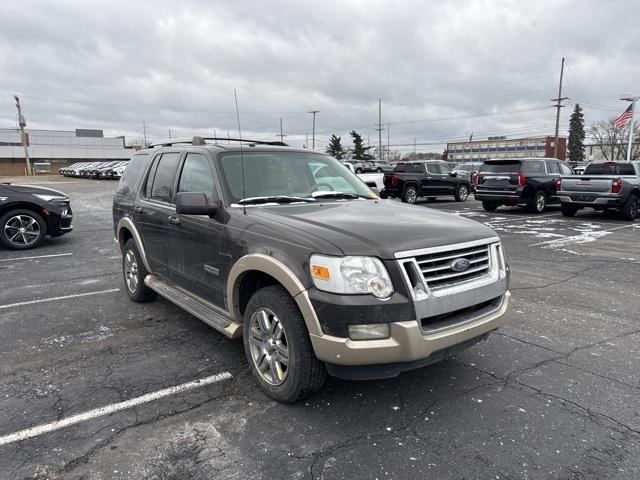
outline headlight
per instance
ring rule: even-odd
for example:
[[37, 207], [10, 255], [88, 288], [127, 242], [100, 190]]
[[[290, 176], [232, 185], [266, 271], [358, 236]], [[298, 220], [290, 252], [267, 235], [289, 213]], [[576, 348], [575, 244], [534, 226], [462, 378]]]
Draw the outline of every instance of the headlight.
[[55, 201], [53, 200], [63, 201], [67, 201], [68, 199], [67, 197], [55, 195], [37, 194], [32, 194], [32, 195], [46, 202]]
[[394, 292], [391, 280], [385, 267], [379, 259], [374, 257], [357, 256], [335, 257], [316, 255], [312, 255], [310, 259], [311, 274], [315, 286], [320, 290], [341, 294], [371, 294], [378, 298], [387, 298]]

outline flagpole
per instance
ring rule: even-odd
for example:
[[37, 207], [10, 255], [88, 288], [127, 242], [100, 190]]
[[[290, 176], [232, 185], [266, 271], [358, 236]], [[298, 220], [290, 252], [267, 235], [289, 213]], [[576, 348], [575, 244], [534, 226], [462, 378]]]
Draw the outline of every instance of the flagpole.
[[628, 143], [627, 154], [627, 162], [631, 161], [632, 147], [634, 124], [634, 119], [635, 105], [637, 98], [638, 97], [634, 97], [632, 102], [630, 123]]

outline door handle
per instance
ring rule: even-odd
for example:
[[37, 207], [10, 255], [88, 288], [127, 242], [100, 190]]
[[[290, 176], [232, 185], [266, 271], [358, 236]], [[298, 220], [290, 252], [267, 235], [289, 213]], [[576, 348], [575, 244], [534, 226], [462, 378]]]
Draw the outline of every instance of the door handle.
[[134, 207], [134, 212], [137, 213], [143, 213], [143, 208], [139, 206], [135, 206], [137, 207]]
[[181, 221], [179, 217], [173, 216], [169, 216], [168, 218], [168, 222], [173, 225], [180, 225], [181, 223]]

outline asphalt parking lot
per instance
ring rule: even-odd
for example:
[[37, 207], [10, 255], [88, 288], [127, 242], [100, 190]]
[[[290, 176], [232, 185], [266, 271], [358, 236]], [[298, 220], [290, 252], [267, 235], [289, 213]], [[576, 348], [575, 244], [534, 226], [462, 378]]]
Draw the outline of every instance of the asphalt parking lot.
[[512, 271], [513, 306], [507, 325], [482, 343], [446, 361], [384, 381], [354, 382], [330, 379], [322, 392], [296, 405], [277, 404], [260, 393], [247, 368], [241, 341], [231, 341], [162, 298], [150, 304], [132, 304], [123, 289], [119, 254], [112, 238], [111, 195], [116, 182], [70, 180], [55, 183], [72, 198], [75, 231], [28, 252], [0, 251], [0, 479], [125, 479], [300, 478], [347, 479], [363, 478], [640, 479], [640, 222], [630, 223], [603, 213], [581, 212], [574, 218], [563, 218], [556, 207], [539, 217], [514, 208], [485, 213], [478, 202], [441, 200], [420, 205], [449, 211], [491, 225], [501, 236]]

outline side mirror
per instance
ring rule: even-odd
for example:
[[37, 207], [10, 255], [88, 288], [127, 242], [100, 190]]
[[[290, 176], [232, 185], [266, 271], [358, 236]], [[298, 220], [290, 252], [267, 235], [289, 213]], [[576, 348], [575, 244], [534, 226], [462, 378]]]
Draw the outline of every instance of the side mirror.
[[450, 177], [457, 177], [457, 173], [453, 171], [450, 171], [449, 174]]
[[215, 214], [216, 206], [210, 204], [206, 194], [202, 193], [188, 192], [180, 192], [176, 194], [176, 214], [195, 215], [206, 215], [211, 216]]
[[377, 185], [375, 181], [369, 181], [365, 182], [368, 187], [373, 190], [375, 194], [379, 193]]

